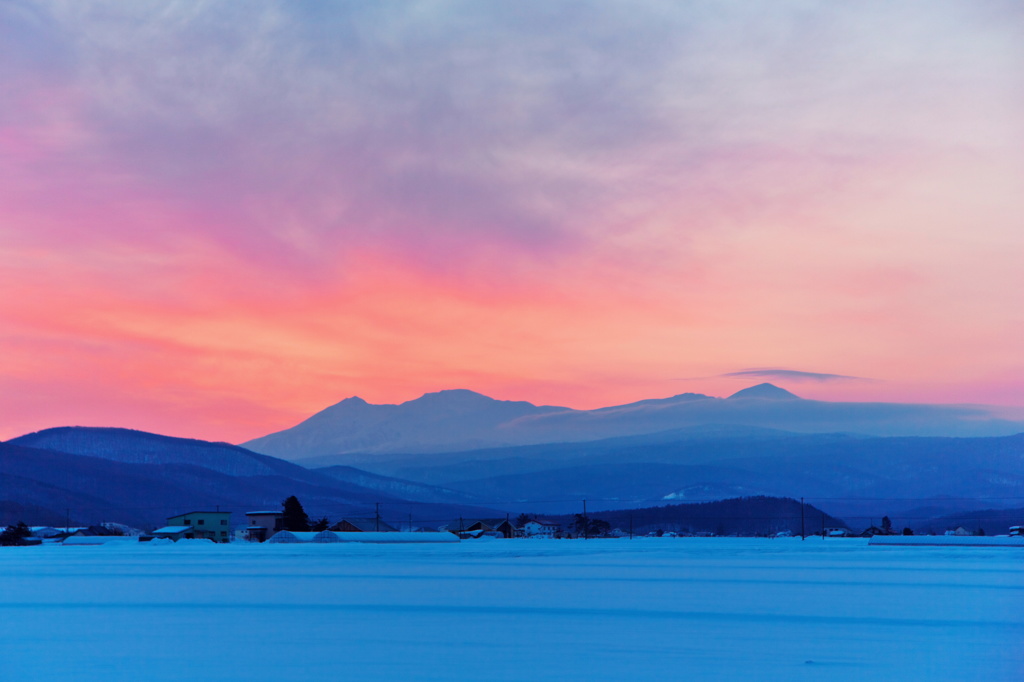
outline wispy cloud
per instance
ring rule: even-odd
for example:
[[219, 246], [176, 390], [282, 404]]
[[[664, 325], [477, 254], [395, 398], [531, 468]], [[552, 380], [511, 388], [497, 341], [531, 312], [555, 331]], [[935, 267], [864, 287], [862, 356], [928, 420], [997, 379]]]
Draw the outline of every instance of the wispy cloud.
[[746, 377], [771, 378], [783, 380], [821, 382], [819, 383], [842, 381], [876, 381], [861, 377], [826, 373], [822, 373], [776, 368], [752, 368], [718, 375], [722, 377]]

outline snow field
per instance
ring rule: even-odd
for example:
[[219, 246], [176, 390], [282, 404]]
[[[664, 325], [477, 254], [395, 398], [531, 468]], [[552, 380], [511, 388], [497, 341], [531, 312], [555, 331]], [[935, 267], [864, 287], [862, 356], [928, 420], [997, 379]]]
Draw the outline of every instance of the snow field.
[[198, 680], [202, 681], [375, 680], [899, 680], [1017, 682], [1024, 678], [1024, 551], [1018, 548], [948, 547], [868, 547], [865, 540], [645, 539], [630, 540], [556, 541], [500, 540], [438, 545], [216, 545], [208, 543], [124, 546], [3, 548], [0, 557], [0, 680]]

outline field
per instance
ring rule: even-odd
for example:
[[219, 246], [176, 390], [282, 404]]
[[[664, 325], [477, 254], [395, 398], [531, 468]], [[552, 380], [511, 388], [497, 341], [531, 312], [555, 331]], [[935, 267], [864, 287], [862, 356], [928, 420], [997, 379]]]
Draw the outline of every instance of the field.
[[565, 541], [469, 541], [453, 545], [215, 545], [194, 543], [160, 546], [3, 548], [0, 552], [0, 680], [150, 681], [507, 680], [951, 680], [1020, 681], [1024, 667], [1024, 550], [1009, 548], [868, 547], [865, 540], [646, 539]]

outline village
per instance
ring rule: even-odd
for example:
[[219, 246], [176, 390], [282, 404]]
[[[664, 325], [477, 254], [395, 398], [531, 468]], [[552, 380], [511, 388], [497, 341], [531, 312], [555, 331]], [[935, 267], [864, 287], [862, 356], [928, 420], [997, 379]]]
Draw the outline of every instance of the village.
[[[167, 518], [164, 526], [147, 531], [116, 522], [108, 522], [82, 527], [29, 526], [23, 522], [9, 526], [0, 533], [0, 546], [62, 545], [81, 546], [126, 543], [171, 543], [184, 540], [220, 543], [328, 543], [351, 542], [391, 543], [437, 543], [484, 539], [578, 539], [656, 537], [739, 537], [734, 533], [654, 529], [642, 533], [611, 526], [608, 522], [578, 514], [570, 523], [521, 514], [514, 519], [509, 514], [502, 518], [458, 518], [434, 527], [414, 526], [411, 517], [403, 529], [385, 521], [377, 510], [374, 516], [345, 516], [333, 524], [325, 517], [315, 520], [309, 518], [296, 497], [284, 499], [281, 510], [259, 510], [244, 512], [246, 524], [232, 524], [233, 512], [219, 509], [190, 511]], [[817, 533], [794, 533], [789, 529], [758, 536], [775, 538], [816, 536], [822, 538], [871, 538], [891, 536], [916, 536], [912, 529], [895, 530], [886, 516], [879, 526], [872, 525], [857, 533], [845, 527], [823, 527]], [[958, 538], [986, 536], [983, 530], [970, 530], [960, 526], [942, 531], [941, 537]], [[1016, 525], [997, 537], [1024, 538], [1024, 526]]]

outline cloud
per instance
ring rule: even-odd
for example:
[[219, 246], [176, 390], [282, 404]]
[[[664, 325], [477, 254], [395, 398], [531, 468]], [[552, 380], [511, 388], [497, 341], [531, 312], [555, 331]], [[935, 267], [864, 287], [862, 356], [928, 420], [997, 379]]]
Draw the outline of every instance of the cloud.
[[859, 377], [825, 373], [819, 373], [777, 368], [752, 368], [723, 374], [718, 376], [725, 377], [752, 377], [781, 379], [795, 381], [831, 382], [840, 381], [874, 381], [876, 380]]

